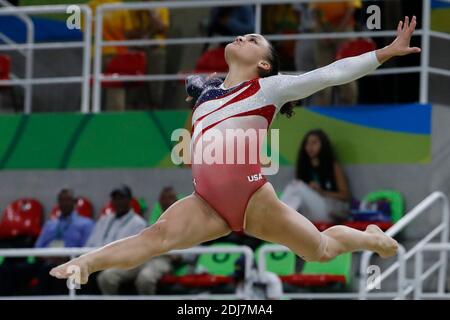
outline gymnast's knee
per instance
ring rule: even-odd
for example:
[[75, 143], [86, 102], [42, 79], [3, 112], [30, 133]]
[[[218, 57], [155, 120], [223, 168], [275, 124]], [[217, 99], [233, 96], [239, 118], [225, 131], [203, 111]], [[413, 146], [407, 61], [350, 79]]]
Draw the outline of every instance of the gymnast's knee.
[[328, 239], [326, 235], [322, 234], [321, 233], [321, 237], [320, 242], [318, 247], [314, 252], [309, 255], [300, 256], [306, 261], [309, 262], [327, 262], [335, 258], [336, 255], [330, 251], [330, 249], [328, 245]]

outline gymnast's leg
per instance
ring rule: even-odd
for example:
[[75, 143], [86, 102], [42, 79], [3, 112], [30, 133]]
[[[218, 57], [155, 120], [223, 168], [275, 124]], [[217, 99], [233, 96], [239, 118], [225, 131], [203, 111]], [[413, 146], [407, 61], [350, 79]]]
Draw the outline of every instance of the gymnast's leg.
[[245, 228], [246, 233], [263, 240], [283, 245], [289, 248], [299, 256], [308, 261], [319, 261], [324, 262], [332, 259], [338, 255], [348, 252], [363, 250], [371, 250], [383, 257], [395, 256], [398, 246], [397, 242], [383, 232], [375, 225], [369, 225], [364, 232], [344, 226], [335, 226], [321, 232], [308, 220], [303, 216], [280, 201], [277, 197], [271, 183], [266, 183], [253, 194], [247, 206]]
[[155, 256], [163, 254], [171, 250], [188, 248], [226, 235], [231, 231], [226, 223], [206, 202], [196, 195], [192, 194], [178, 201], [168, 208], [156, 223], [136, 235], [113, 242], [101, 248], [70, 261], [51, 270], [50, 274], [60, 279], [69, 278], [74, 270], [69, 266], [77, 266], [80, 271], [80, 279], [74, 279], [82, 284], [87, 282], [90, 273], [111, 268], [130, 269], [143, 263]]

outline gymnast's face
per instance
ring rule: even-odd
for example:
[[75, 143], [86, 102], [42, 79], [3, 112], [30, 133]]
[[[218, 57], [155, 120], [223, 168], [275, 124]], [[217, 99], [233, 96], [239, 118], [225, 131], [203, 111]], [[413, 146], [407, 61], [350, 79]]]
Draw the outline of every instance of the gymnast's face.
[[270, 53], [270, 44], [264, 37], [259, 34], [248, 34], [246, 35], [236, 37], [235, 41], [228, 44], [225, 49], [225, 58], [228, 64], [238, 63], [240, 65], [251, 66], [255, 66], [255, 72], [260, 68], [268, 71], [271, 67], [267, 59], [267, 58]]
[[318, 157], [321, 149], [321, 141], [319, 137], [316, 135], [312, 134], [307, 138], [306, 147], [305, 145], [306, 151], [306, 152], [311, 159], [316, 158]]

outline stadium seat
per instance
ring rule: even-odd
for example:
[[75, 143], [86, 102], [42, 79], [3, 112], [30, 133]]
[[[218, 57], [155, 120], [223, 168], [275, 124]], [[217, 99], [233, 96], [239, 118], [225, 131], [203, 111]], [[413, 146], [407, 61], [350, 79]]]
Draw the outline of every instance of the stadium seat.
[[[229, 276], [234, 272], [236, 260], [238, 259], [241, 254], [239, 253], [204, 253], [198, 258], [197, 268], [203, 270], [207, 273], [213, 275], [218, 275]], [[238, 246], [233, 243], [224, 243], [212, 243], [210, 247]]]
[[322, 279], [319, 279], [321, 284], [326, 284], [332, 282], [338, 282], [349, 285], [351, 277], [351, 269], [352, 253], [347, 253], [338, 256], [334, 259], [325, 263], [313, 262], [305, 262], [303, 269], [301, 273], [304, 275], [326, 276]]
[[[230, 284], [234, 282], [232, 275], [235, 270], [235, 264], [240, 255], [239, 253], [204, 253], [199, 256], [196, 268], [202, 273], [198, 274], [186, 274], [178, 275], [172, 274], [163, 276], [160, 280], [160, 284], [178, 284], [188, 288], [210, 287], [214, 287], [226, 284]], [[210, 247], [237, 246], [235, 243], [214, 243]]]
[[[10, 56], [2, 54], [0, 54], [0, 80], [10, 80], [11, 78], [11, 60]], [[0, 85], [0, 92], [7, 92], [9, 93], [12, 105], [15, 111], [18, 111], [16, 98], [14, 92], [13, 86], [9, 85]]]
[[[333, 260], [325, 263], [309, 262], [305, 262], [301, 273], [296, 273], [296, 255], [292, 252], [272, 252], [266, 254], [266, 270], [274, 273], [278, 275], [283, 283], [298, 287], [321, 287], [333, 284], [339, 284], [348, 285], [350, 280], [351, 262], [351, 254], [345, 254], [337, 257]], [[264, 245], [258, 248], [255, 255], [258, 262], [259, 252]]]
[[39, 235], [41, 230], [43, 214], [43, 207], [38, 200], [25, 198], [14, 201], [5, 208], [2, 214], [0, 222], [0, 239], [8, 239], [20, 236], [30, 236], [36, 239]]
[[[93, 208], [92, 204], [88, 199], [83, 197], [79, 197], [76, 204], [75, 209], [80, 215], [89, 218], [93, 218]], [[61, 213], [61, 212], [58, 205], [55, 205], [50, 214], [50, 219], [55, 219], [59, 217]]]
[[[0, 80], [10, 80], [10, 76], [11, 60], [9, 56], [7, 55], [1, 54], [0, 57]], [[5, 87], [5, 85], [0, 85], [0, 87]]]
[[390, 205], [391, 211], [391, 221], [394, 223], [398, 222], [404, 214], [405, 210], [405, 206], [404, 199], [401, 193], [395, 190], [377, 190], [379, 191], [374, 191], [367, 194], [363, 199], [364, 201], [369, 202], [384, 200], [388, 201]]
[[[404, 199], [401, 193], [395, 190], [377, 190], [369, 193], [363, 197], [362, 201], [368, 202], [385, 201], [389, 202], [391, 211], [391, 221], [347, 221], [341, 224], [349, 227], [363, 231], [367, 228], [368, 225], [373, 224], [377, 225], [381, 229], [385, 231], [391, 227], [395, 223], [399, 221], [405, 212], [405, 206]], [[326, 222], [314, 222], [314, 225], [320, 230], [318, 231], [323, 231], [330, 227], [334, 225], [334, 224]]]
[[196, 73], [208, 73], [217, 72], [224, 73], [228, 72], [228, 66], [225, 59], [225, 47], [216, 47], [218, 48], [211, 49], [204, 52], [197, 61], [195, 70], [193, 71]]
[[[291, 275], [295, 273], [296, 261], [296, 257], [294, 253], [286, 251], [282, 252], [273, 252], [267, 253], [265, 258], [266, 266], [266, 270], [274, 273], [280, 276]], [[263, 243], [255, 252], [255, 257], [258, 264], [259, 262], [259, 252], [264, 245]]]
[[361, 39], [350, 40], [345, 42], [340, 45], [336, 53], [336, 60], [359, 55], [376, 49], [376, 45], [374, 41], [370, 39], [366, 38], [359, 38]]
[[[14, 201], [5, 208], [0, 218], [0, 241], [2, 242], [2, 246], [14, 248], [19, 247], [28, 247], [32, 246], [41, 231], [43, 215], [43, 207], [37, 200], [24, 198]], [[31, 264], [35, 262], [35, 257], [28, 257], [27, 262]], [[5, 257], [0, 257], [0, 266], [3, 262]]]
[[[228, 72], [228, 66], [226, 62], [224, 53], [225, 49], [224, 47], [220, 47], [212, 49], [206, 51], [201, 55], [197, 61], [195, 69], [191, 71], [183, 71], [179, 74], [193, 73], [202, 74], [210, 74], [215, 72], [220, 73], [224, 73]], [[184, 84], [185, 80], [183, 79], [178, 82]]]
[[[131, 206], [134, 211], [135, 212], [140, 215], [144, 214], [141, 206], [139, 202], [136, 198], [132, 198], [131, 202]], [[102, 209], [101, 212], [101, 216], [108, 214], [113, 214], [114, 212], [111, 202], [110, 200]]]
[[[145, 75], [147, 72], [147, 58], [146, 54], [142, 51], [137, 51], [133, 52], [120, 53], [115, 56], [107, 63], [106, 68], [104, 75], [110, 76], [125, 75]], [[144, 82], [108, 81], [102, 81], [102, 87], [107, 88], [121, 88], [127, 86], [139, 86], [144, 84]]]

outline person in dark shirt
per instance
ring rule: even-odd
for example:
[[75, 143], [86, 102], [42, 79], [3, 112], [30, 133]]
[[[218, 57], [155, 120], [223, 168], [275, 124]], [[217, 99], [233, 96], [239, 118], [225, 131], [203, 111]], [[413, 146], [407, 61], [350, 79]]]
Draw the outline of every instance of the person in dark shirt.
[[298, 210], [304, 215], [313, 221], [328, 222], [336, 222], [346, 217], [349, 207], [350, 194], [345, 174], [342, 168], [336, 160], [330, 140], [324, 131], [317, 129], [308, 132], [302, 142], [299, 150], [296, 167], [296, 174], [295, 179], [288, 184], [284, 190], [281, 199], [285, 203], [292, 208]]

